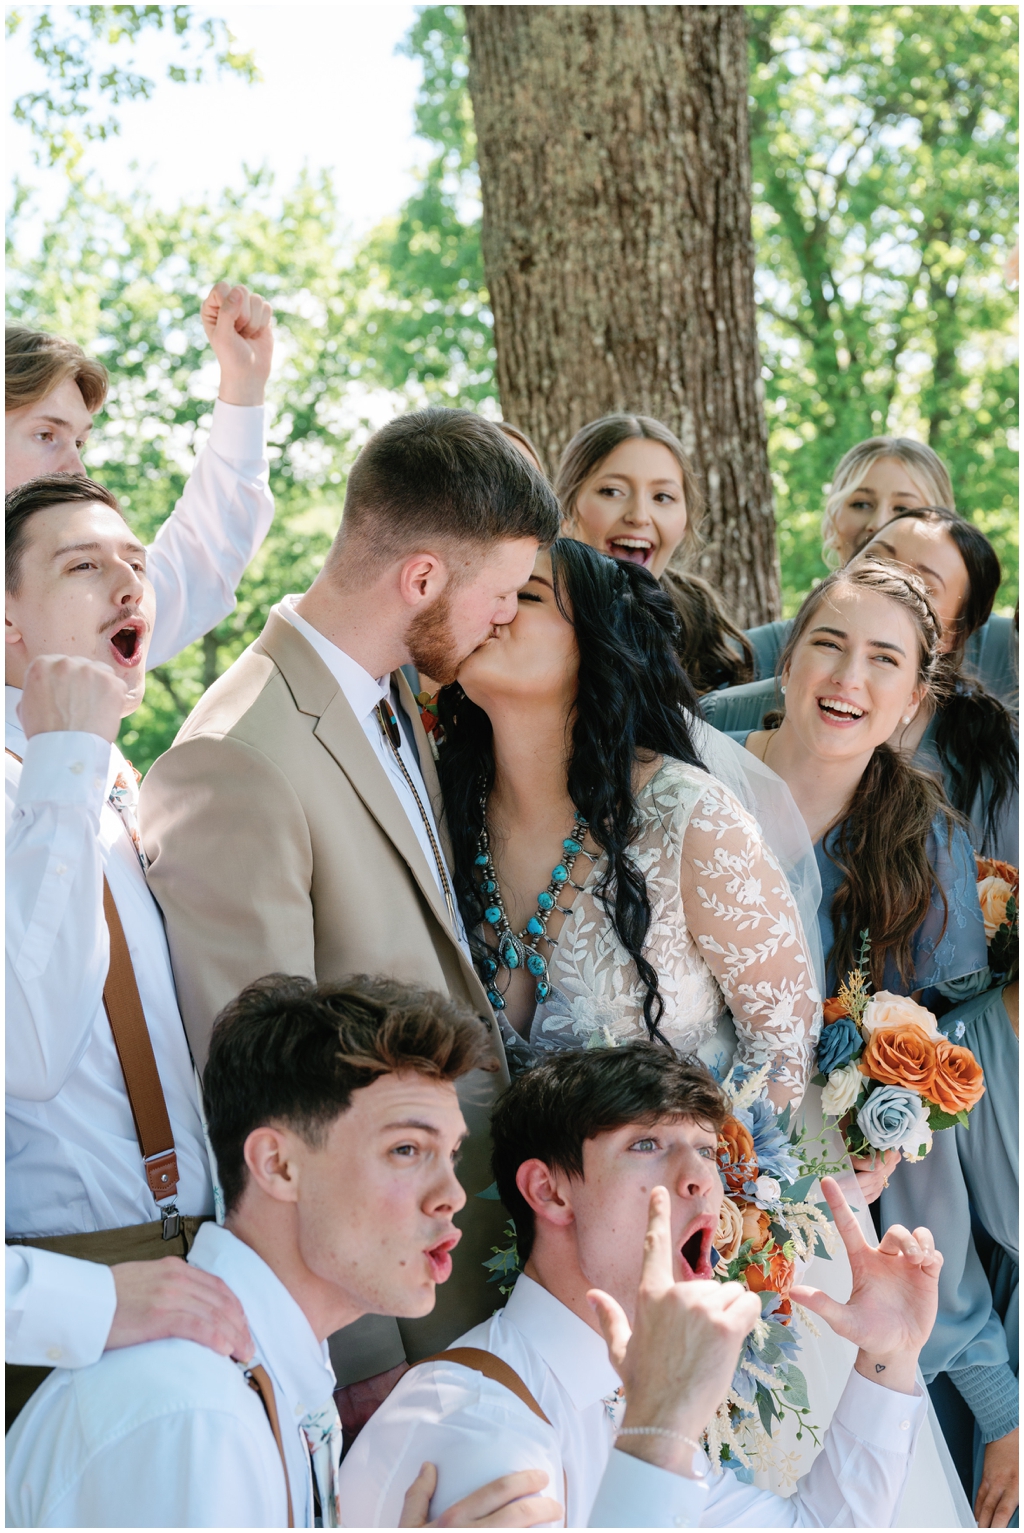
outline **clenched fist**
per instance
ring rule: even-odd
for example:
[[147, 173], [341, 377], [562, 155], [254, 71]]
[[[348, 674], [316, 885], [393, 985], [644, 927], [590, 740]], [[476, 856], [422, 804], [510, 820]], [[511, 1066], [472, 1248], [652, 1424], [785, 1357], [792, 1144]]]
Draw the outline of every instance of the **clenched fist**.
[[124, 682], [109, 665], [79, 657], [53, 655], [36, 657], [26, 668], [18, 714], [27, 739], [42, 733], [65, 731], [91, 733], [112, 743], [116, 740], [128, 696]]
[[214, 286], [202, 305], [201, 316], [204, 329], [220, 364], [221, 379], [218, 397], [226, 403], [244, 406], [263, 405], [273, 354], [272, 306], [267, 301], [243, 286], [221, 281]]

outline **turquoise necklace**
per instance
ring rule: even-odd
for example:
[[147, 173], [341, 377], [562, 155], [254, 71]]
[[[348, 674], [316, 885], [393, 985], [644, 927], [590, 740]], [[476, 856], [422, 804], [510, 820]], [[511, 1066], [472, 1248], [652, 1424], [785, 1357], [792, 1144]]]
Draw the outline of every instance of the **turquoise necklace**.
[[551, 991], [547, 962], [538, 950], [537, 943], [542, 939], [551, 942], [547, 935], [547, 925], [553, 910], [569, 915], [571, 910], [557, 903], [561, 892], [566, 884], [577, 890], [582, 887], [570, 879], [574, 863], [580, 853], [590, 857], [583, 847], [588, 823], [576, 810], [571, 834], [562, 841], [563, 856], [552, 872], [548, 887], [537, 896], [537, 908], [520, 933], [513, 933], [506, 914], [492, 857], [486, 823], [486, 790], [482, 796], [482, 826], [475, 863], [481, 874], [481, 891], [485, 900], [484, 920], [497, 932], [497, 956], [484, 959], [481, 965], [490, 1003], [497, 1012], [505, 1008], [505, 999], [495, 984], [499, 968], [510, 973], [524, 966], [536, 982], [535, 997], [539, 1004], [547, 999]]

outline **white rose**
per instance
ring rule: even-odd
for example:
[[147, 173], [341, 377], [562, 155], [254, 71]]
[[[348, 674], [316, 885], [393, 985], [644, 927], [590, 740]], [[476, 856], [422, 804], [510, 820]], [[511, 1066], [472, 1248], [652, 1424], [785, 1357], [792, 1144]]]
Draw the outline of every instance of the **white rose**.
[[831, 1072], [822, 1093], [821, 1105], [823, 1113], [831, 1116], [840, 1117], [853, 1106], [865, 1082], [865, 1078], [854, 1061]]
[[935, 1018], [932, 1013], [909, 998], [880, 990], [869, 1001], [862, 1016], [861, 1029], [867, 1037], [879, 1026], [898, 1026], [915, 1025], [931, 1038], [939, 1038], [939, 1032]]
[[915, 1130], [904, 1143], [901, 1147], [904, 1160], [911, 1164], [917, 1163], [929, 1153], [932, 1147], [933, 1137], [932, 1131], [926, 1127]]
[[781, 1197], [781, 1185], [778, 1180], [767, 1175], [761, 1175], [755, 1180], [754, 1187], [755, 1197], [758, 1203], [767, 1205], [777, 1203]]

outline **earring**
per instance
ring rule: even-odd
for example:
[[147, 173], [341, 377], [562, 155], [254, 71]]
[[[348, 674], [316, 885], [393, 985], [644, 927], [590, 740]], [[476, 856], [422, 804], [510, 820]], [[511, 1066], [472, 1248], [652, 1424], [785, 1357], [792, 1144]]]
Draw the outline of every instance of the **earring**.
[[908, 714], [907, 716], [903, 716], [902, 721], [903, 725], [906, 726], [910, 723], [910, 717]]
[[782, 695], [786, 695], [786, 686], [782, 685], [780, 690]]

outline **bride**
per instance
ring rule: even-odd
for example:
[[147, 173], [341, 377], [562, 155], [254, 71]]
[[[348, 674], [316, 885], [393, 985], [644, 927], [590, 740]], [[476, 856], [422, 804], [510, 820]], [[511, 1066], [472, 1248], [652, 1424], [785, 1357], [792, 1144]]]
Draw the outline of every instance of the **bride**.
[[705, 770], [690, 723], [697, 702], [672, 647], [676, 623], [671, 602], [643, 569], [613, 560], [572, 539], [560, 539], [538, 561], [520, 600], [518, 618], [473, 653], [438, 701], [446, 739], [439, 766], [458, 894], [480, 969], [502, 1024], [513, 1070], [544, 1050], [611, 1044], [637, 1035], [658, 1038], [727, 1068], [722, 1052], [756, 1068], [772, 1063], [770, 1093], [778, 1105], [799, 1104], [809, 1080], [821, 1017], [820, 995], [802, 924], [784, 872], [755, 822], [725, 785]]
[[[808, 1086], [821, 1019], [815, 897], [806, 933], [788, 883], [793, 874], [735, 794], [701, 764], [710, 758], [726, 769], [719, 736], [692, 715], [697, 701], [676, 656], [674, 607], [646, 572], [563, 537], [540, 557], [520, 598], [518, 616], [471, 655], [437, 701], [445, 736], [439, 767], [457, 891], [476, 959], [498, 1015], [513, 1073], [547, 1050], [609, 1045], [645, 1034], [698, 1054], [722, 1075], [732, 1061], [773, 1068], [769, 1092], [777, 1105], [799, 1104]], [[968, 1526], [971, 1518], [935, 1424], [919, 1441], [901, 1525]], [[848, 1373], [847, 1344], [826, 1329], [802, 1354], [819, 1425], [826, 1426], [834, 1408], [832, 1375]], [[784, 1493], [813, 1457], [808, 1442], [786, 1442], [792, 1475], [760, 1474], [757, 1479]], [[849, 1273], [838, 1260], [808, 1276], [838, 1299], [849, 1293]], [[795, 813], [792, 802], [748, 783], [747, 801]], [[844, 1179], [849, 1197], [857, 1187], [852, 1171]]]

